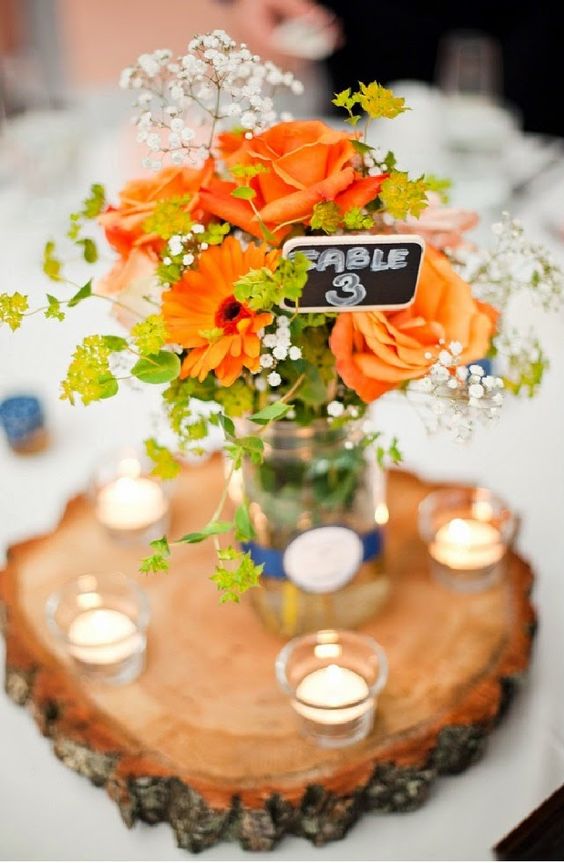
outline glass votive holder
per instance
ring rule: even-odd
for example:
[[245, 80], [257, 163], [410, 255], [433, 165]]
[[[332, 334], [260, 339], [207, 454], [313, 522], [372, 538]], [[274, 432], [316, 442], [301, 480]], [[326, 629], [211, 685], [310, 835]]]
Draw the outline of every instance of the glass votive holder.
[[388, 665], [385, 651], [376, 641], [365, 635], [347, 631], [323, 630], [292, 639], [279, 653], [275, 665], [279, 686], [290, 696], [292, 706], [299, 720], [302, 733], [323, 748], [338, 748], [353, 744], [365, 738], [370, 732], [373, 726], [377, 697], [387, 683]]
[[69, 582], [49, 597], [46, 607], [47, 622], [51, 632], [63, 646], [79, 672], [99, 682], [117, 684], [129, 683], [139, 676], [144, 667], [146, 646], [146, 633], [149, 617], [149, 607], [146, 595], [136, 583], [122, 573], [84, 574]]
[[97, 520], [115, 540], [126, 543], [144, 543], [159, 538], [167, 531], [169, 524], [170, 503], [168, 486], [150, 473], [151, 466], [148, 459], [132, 448], [125, 448], [106, 457], [97, 467], [91, 485], [91, 495]]
[[426, 542], [431, 560], [431, 570], [434, 577], [446, 586], [461, 592], [476, 592], [493, 586], [503, 574], [506, 553], [515, 533], [515, 518], [504, 502], [486, 488], [460, 487], [441, 489], [431, 493], [419, 505], [419, 529], [422, 539]]

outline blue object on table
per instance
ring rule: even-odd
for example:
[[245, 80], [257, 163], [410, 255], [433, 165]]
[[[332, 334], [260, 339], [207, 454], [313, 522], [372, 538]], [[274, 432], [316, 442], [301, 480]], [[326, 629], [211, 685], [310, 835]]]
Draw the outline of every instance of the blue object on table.
[[[283, 562], [284, 556], [284, 550], [262, 546], [254, 541], [240, 543], [243, 551], [249, 552], [253, 561], [257, 565], [264, 564], [264, 575], [277, 580], [287, 580]], [[359, 535], [363, 545], [363, 563], [373, 559], [381, 553], [383, 545], [383, 533], [379, 527]]]
[[0, 405], [0, 421], [6, 434], [8, 441], [11, 445], [17, 446], [22, 444], [35, 433], [44, 427], [44, 416], [42, 406], [38, 398], [31, 395], [20, 395], [7, 398]]

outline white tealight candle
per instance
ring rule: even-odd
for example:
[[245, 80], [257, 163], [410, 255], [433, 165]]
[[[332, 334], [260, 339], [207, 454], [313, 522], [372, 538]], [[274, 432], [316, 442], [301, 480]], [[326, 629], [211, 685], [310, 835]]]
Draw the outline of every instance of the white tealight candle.
[[91, 666], [107, 666], [122, 662], [144, 648], [144, 638], [128, 615], [116, 609], [102, 608], [91, 608], [75, 616], [70, 625], [67, 636], [69, 653], [75, 660]]
[[324, 725], [338, 725], [347, 723], [360, 717], [372, 708], [373, 702], [369, 697], [369, 688], [365, 679], [359, 674], [351, 669], [334, 664], [330, 664], [306, 675], [296, 688], [294, 706], [297, 712], [306, 719]]
[[500, 561], [505, 552], [505, 545], [502, 540], [499, 530], [490, 523], [471, 518], [466, 519], [455, 518], [440, 527], [429, 547], [430, 555], [439, 563], [452, 569], [465, 571], [481, 569], [492, 566]]
[[159, 482], [141, 474], [141, 466], [136, 458], [126, 457], [118, 464], [118, 476], [99, 489], [96, 499], [96, 513], [99, 521], [111, 530], [120, 531], [133, 531], [145, 529], [162, 519], [167, 512], [168, 504], [165, 494]]

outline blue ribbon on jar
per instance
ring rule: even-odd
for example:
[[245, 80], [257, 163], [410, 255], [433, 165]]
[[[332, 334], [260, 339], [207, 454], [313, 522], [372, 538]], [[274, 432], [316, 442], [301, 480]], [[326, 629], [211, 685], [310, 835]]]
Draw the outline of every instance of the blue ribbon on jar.
[[[289, 579], [285, 569], [284, 560], [286, 549], [279, 549], [263, 546], [255, 542], [251, 541], [240, 544], [243, 550], [250, 553], [253, 562], [257, 565], [264, 565], [263, 573], [267, 577], [282, 581]], [[383, 552], [383, 531], [376, 526], [373, 530], [357, 535], [362, 544], [362, 558], [361, 563], [365, 563], [376, 558]]]

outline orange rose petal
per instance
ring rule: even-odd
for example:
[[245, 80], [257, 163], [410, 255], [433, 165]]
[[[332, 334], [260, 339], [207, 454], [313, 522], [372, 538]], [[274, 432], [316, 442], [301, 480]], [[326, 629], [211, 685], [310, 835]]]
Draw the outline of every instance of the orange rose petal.
[[317, 142], [302, 147], [281, 157], [272, 164], [273, 171], [289, 185], [296, 189], [303, 189], [322, 181], [327, 177], [328, 169], [328, 146]]
[[266, 223], [280, 224], [288, 221], [309, 218], [316, 203], [333, 200], [340, 191], [349, 185], [353, 176], [353, 168], [348, 168], [308, 188], [267, 204], [261, 211], [261, 216]]
[[363, 207], [378, 196], [383, 181], [389, 175], [383, 174], [375, 177], [364, 178], [356, 180], [342, 193], [335, 198], [335, 202], [343, 213], [354, 207]]

